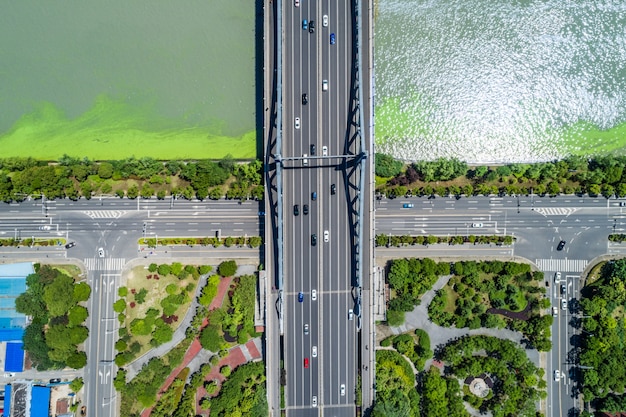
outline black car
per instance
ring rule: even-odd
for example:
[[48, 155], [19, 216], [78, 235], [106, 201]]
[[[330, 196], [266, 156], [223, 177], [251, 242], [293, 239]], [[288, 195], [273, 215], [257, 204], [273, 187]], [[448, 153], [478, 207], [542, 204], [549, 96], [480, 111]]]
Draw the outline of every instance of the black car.
[[309, 211], [309, 207], [306, 203], [303, 207], [303, 213], [304, 215], [308, 215]]
[[558, 245], [557, 248], [558, 251], [564, 250], [563, 249], [566, 243], [566, 241], [562, 240], [561, 240]]
[[335, 184], [331, 184], [331, 188], [330, 188], [332, 196], [333, 195], [337, 194], [336, 193], [336, 186]]
[[56, 383], [60, 383], [61, 381], [61, 379], [59, 378], [52, 378], [54, 379], [50, 379], [49, 382], [52, 384]]
[[317, 236], [316, 234], [312, 234], [311, 237], [311, 244], [312, 246], [316, 246], [317, 240]]
[[316, 153], [316, 146], [315, 144], [311, 144], [310, 147], [310, 152], [311, 156], [314, 156]]
[[304, 105], [308, 104], [308, 97], [307, 93], [303, 93], [302, 96], [302, 104]]
[[295, 204], [293, 210], [294, 216], [298, 216], [299, 214], [299, 205]]
[[561, 289], [561, 294], [566, 294], [566, 288], [565, 284], [561, 284], [560, 291]]
[[314, 33], [315, 31], [315, 21], [313, 20], [312, 19], [309, 23], [309, 31], [310, 33]]
[[77, 244], [74, 242], [70, 242], [66, 244], [65, 247], [67, 249], [74, 247]]

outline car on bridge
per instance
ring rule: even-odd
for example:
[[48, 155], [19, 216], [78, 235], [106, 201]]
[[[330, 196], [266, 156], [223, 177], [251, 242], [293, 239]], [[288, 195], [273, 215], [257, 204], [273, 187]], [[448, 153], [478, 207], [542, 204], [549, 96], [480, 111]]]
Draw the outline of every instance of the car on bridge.
[[295, 130], [296, 129], [300, 129], [300, 118], [298, 117], [296, 117], [294, 121]]
[[295, 7], [299, 7], [300, 5], [300, 0], [294, 0], [294, 5]]
[[335, 45], [336, 41], [336, 38], [334, 33], [331, 33], [330, 36], [330, 45]]
[[308, 324], [304, 324], [303, 328], [304, 334], [304, 335], [308, 335], [309, 333], [309, 326]]
[[313, 396], [312, 399], [312, 407], [317, 407], [317, 396]]
[[307, 369], [309, 368], [309, 358], [304, 358], [304, 368]]
[[305, 18], [302, 22], [302, 28], [303, 30], [307, 30], [308, 28], [308, 22]]
[[330, 187], [331, 195], [335, 195], [336, 193], [336, 184], [331, 184], [331, 189]]
[[323, 26], [326, 27], [328, 26], [329, 20], [328, 15], [323, 15]]
[[293, 212], [294, 216], [298, 216], [299, 214], [299, 206], [297, 203], [295, 206], [294, 204]]
[[315, 31], [315, 21], [313, 20], [312, 19], [309, 23], [309, 33], [314, 33]]
[[308, 215], [309, 211], [309, 207], [306, 203], [304, 206], [303, 204], [303, 213], [304, 215]]
[[324, 145], [322, 148], [322, 150], [323, 156], [327, 156], [328, 152], [328, 147]]
[[301, 304], [303, 302], [304, 296], [303, 292], [299, 292], [298, 295], [298, 300]]
[[402, 207], [405, 208], [413, 208], [414, 206], [414, 204], [412, 203], [404, 203]]
[[323, 235], [324, 237], [324, 242], [329, 242], [329, 232], [330, 231], [326, 230]]
[[311, 237], [311, 244], [312, 246], [316, 246], [317, 242], [317, 236], [316, 234], [312, 234]]
[[311, 297], [312, 301], [316, 301], [317, 299], [317, 293], [316, 289], [312, 289], [311, 293]]
[[317, 346], [312, 346], [312, 357], [315, 358], [317, 357]]
[[302, 96], [302, 103], [303, 105], [307, 105], [308, 103], [308, 97], [307, 93], [303, 93]]

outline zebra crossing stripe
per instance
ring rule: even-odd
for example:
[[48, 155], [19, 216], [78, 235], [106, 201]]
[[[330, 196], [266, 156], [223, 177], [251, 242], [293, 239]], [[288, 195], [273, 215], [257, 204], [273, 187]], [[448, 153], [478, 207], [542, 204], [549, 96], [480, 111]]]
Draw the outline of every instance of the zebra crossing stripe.
[[85, 258], [84, 263], [87, 269], [87, 270], [106, 271], [114, 271], [118, 272], [122, 270], [125, 264], [125, 258]]
[[579, 209], [575, 208], [545, 208], [541, 207], [533, 209], [535, 212], [544, 216], [564, 216], [566, 217], [572, 214]]
[[536, 264], [540, 270], [545, 271], [575, 272], [583, 272], [586, 267], [588, 263], [588, 260], [555, 259], [536, 259]]
[[98, 218], [108, 219], [115, 218], [119, 218], [124, 215], [127, 211], [119, 210], [96, 210], [94, 211], [83, 211], [83, 213], [93, 219]]

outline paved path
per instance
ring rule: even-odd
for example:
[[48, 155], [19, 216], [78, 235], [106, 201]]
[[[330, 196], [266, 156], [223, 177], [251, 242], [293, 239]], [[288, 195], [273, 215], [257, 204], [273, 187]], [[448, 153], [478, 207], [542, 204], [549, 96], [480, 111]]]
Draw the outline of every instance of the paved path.
[[[146, 363], [154, 357], [162, 357], [180, 343], [185, 337], [186, 329], [189, 327], [199, 305], [197, 299], [203, 287], [206, 285], [207, 279], [211, 274], [200, 276], [192, 302], [186, 314], [175, 331], [172, 340], [149, 351], [125, 367], [127, 371], [127, 377], [129, 380], [135, 377]], [[222, 301], [230, 286], [231, 278], [226, 278], [221, 280], [217, 294], [209, 307], [210, 310], [221, 306]], [[243, 265], [238, 267], [237, 271], [237, 275], [253, 274], [256, 270], [256, 266], [252, 265]], [[206, 326], [207, 322], [204, 320], [202, 327]]]
[[[442, 345], [453, 339], [468, 335], [486, 335], [511, 340], [519, 344], [524, 336], [520, 333], [507, 329], [485, 328], [476, 329], [462, 328], [450, 328], [439, 326], [428, 319], [428, 306], [433, 299], [437, 291], [446, 285], [451, 276], [440, 276], [429, 292], [428, 290], [421, 298], [421, 304], [412, 311], [405, 314], [405, 321], [403, 325], [396, 327], [378, 326], [377, 331], [377, 343], [389, 336], [399, 334], [420, 328], [426, 331], [429, 335], [431, 342], [431, 349], [435, 350], [437, 346]], [[539, 352], [533, 349], [530, 349], [526, 351], [528, 357], [534, 362], [536, 366], [539, 366]], [[427, 361], [426, 366], [430, 366], [431, 361]]]
[[[186, 329], [190, 324], [198, 305], [197, 298], [209, 275], [205, 275], [200, 278], [193, 301], [185, 317], [176, 330], [175, 334], [180, 331], [182, 337], [176, 343], [175, 339], [148, 352], [127, 367], [127, 377], [131, 378], [137, 375], [142, 366], [154, 357], [164, 355], [184, 339]], [[184, 368], [189, 367], [190, 371], [188, 378], [212, 357], [215, 353], [203, 349], [197, 337], [191, 344], [185, 355], [181, 364], [172, 371], [160, 388], [157, 400], [164, 393], [177, 376]], [[251, 360], [261, 360], [261, 340], [256, 338], [241, 346], [231, 348], [228, 355], [220, 361], [218, 365], [212, 369], [207, 380], [216, 379], [215, 373], [219, 374], [219, 369], [224, 365], [228, 364], [232, 369]], [[216, 295], [209, 306], [209, 311], [221, 307], [232, 282], [232, 277], [221, 278]], [[237, 268], [236, 276], [252, 274], [256, 271], [255, 265], [244, 265]], [[152, 407], [142, 410], [141, 417], [149, 417], [152, 410]], [[198, 400], [207, 395], [203, 386], [197, 396]], [[131, 377], [130, 367], [134, 365], [134, 373]], [[205, 319], [201, 327], [205, 327], [209, 322]], [[196, 406], [199, 415], [200, 413], [199, 400]], [[219, 375], [224, 380], [223, 376]]]

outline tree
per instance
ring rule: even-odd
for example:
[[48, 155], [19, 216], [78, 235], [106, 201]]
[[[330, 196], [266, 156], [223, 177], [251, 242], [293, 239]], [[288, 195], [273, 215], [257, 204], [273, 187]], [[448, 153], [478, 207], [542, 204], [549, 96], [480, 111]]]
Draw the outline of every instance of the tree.
[[82, 377], [78, 377], [73, 380], [72, 381], [69, 385], [70, 389], [74, 392], [77, 393], [83, 387], [84, 383], [83, 379]]
[[210, 324], [204, 328], [200, 334], [200, 343], [204, 349], [208, 350], [212, 352], [218, 352], [222, 343], [225, 342], [221, 335], [219, 326], [212, 324]]
[[235, 261], [233, 260], [229, 260], [231, 261], [224, 261], [218, 266], [218, 270], [217, 271], [220, 276], [225, 277], [229, 277], [234, 276], [237, 270], [237, 265]]
[[402, 171], [403, 165], [401, 161], [395, 160], [392, 156], [380, 153], [375, 153], [375, 173], [377, 176], [384, 177], [388, 178], [397, 176]]
[[84, 367], [86, 365], [87, 361], [87, 357], [85, 352], [79, 351], [80, 352], [75, 352], [68, 358], [67, 363], [68, 366], [75, 369], [80, 369]]
[[78, 305], [71, 308], [68, 314], [69, 324], [71, 326], [76, 326], [82, 323], [86, 320], [88, 316], [88, 309], [82, 306]]
[[73, 292], [74, 299], [76, 302], [80, 302], [87, 301], [89, 298], [91, 292], [91, 288], [88, 284], [84, 282], [80, 282], [80, 283], [74, 285]]
[[59, 274], [53, 282], [46, 286], [44, 290], [43, 299], [47, 304], [49, 313], [53, 317], [65, 315], [77, 302], [74, 300], [73, 279], [65, 274]]

